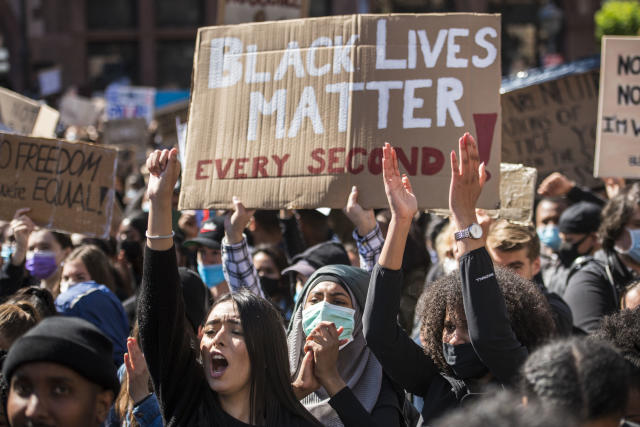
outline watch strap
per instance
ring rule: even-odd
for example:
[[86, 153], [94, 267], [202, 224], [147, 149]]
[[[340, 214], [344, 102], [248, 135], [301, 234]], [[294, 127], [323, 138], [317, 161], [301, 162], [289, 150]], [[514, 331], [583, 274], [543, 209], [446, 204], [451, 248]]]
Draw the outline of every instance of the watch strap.
[[465, 229], [458, 231], [454, 233], [454, 237], [456, 241], [462, 240], [470, 237], [470, 233], [469, 228], [465, 228]]

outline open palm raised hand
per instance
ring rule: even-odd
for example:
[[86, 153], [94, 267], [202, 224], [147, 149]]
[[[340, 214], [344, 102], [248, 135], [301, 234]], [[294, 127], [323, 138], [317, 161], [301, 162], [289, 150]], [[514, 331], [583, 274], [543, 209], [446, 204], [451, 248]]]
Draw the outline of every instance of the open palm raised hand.
[[409, 220], [410, 222], [417, 211], [417, 200], [414, 194], [408, 177], [404, 173], [401, 177], [399, 171], [397, 158], [395, 150], [389, 143], [385, 143], [383, 150], [383, 174], [385, 191], [392, 214], [398, 219]]

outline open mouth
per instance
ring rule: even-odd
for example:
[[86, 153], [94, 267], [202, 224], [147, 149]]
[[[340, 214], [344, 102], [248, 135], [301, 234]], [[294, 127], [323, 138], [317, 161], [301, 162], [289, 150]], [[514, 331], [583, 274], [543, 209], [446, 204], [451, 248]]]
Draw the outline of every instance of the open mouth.
[[212, 357], [211, 362], [211, 374], [212, 378], [220, 378], [224, 373], [228, 366], [228, 363], [226, 359], [223, 355], [219, 353], [215, 353]]

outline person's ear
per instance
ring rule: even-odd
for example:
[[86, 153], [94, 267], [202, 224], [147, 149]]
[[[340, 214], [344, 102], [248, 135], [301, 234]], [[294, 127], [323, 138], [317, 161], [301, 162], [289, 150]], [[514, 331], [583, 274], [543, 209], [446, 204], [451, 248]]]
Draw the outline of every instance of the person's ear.
[[247, 228], [251, 233], [255, 232], [256, 226], [256, 222], [253, 216], [252, 215], [247, 226]]
[[540, 271], [541, 269], [541, 260], [539, 255], [532, 263], [532, 277], [536, 276]]
[[114, 400], [114, 394], [112, 390], [102, 390], [97, 394], [96, 399], [96, 419], [99, 425], [102, 425], [106, 420]]

